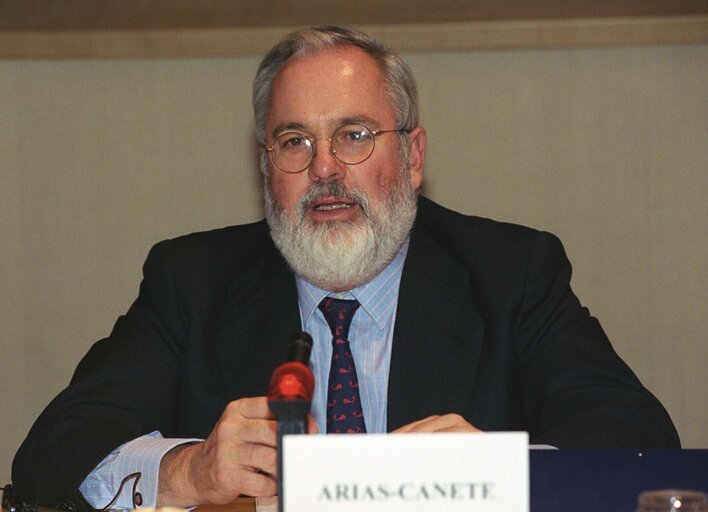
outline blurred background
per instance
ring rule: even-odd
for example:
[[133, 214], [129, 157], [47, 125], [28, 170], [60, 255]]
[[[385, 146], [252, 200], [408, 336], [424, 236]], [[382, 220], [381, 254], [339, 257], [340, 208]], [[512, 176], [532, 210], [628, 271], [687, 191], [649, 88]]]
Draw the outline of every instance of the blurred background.
[[0, 483], [9, 482], [11, 459], [41, 409], [68, 383], [76, 364], [92, 343], [106, 335], [137, 294], [143, 260], [155, 242], [189, 232], [257, 220], [262, 216], [260, 177], [256, 165], [249, 87], [261, 55], [285, 33], [304, 26], [337, 23], [368, 29], [403, 54], [417, 75], [423, 123], [429, 136], [425, 194], [460, 212], [524, 224], [558, 234], [574, 266], [573, 288], [603, 325], [618, 352], [669, 410], [686, 448], [708, 448], [708, 335], [708, 1], [488, 1], [250, 1], [182, 0], [160, 1], [0, 0], [0, 427]]

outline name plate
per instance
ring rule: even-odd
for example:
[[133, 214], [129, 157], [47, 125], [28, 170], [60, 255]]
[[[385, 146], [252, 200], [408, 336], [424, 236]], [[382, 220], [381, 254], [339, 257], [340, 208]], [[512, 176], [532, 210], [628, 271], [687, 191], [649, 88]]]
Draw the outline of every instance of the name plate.
[[527, 433], [507, 433], [463, 434], [454, 433], [434, 434], [304, 435], [284, 436], [283, 475], [284, 512], [407, 512], [454, 511], [477, 512], [488, 511], [529, 512], [528, 437]]

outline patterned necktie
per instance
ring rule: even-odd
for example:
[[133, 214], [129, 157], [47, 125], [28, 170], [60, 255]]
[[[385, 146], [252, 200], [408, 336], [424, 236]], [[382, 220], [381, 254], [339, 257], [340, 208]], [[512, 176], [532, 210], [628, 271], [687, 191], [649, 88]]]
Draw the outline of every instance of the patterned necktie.
[[344, 300], [327, 297], [320, 302], [319, 306], [331, 330], [333, 337], [332, 341], [333, 347], [328, 386], [327, 401], [327, 433], [367, 433], [360, 399], [359, 386], [354, 360], [352, 356], [348, 336], [352, 318], [359, 306], [359, 302], [355, 300]]

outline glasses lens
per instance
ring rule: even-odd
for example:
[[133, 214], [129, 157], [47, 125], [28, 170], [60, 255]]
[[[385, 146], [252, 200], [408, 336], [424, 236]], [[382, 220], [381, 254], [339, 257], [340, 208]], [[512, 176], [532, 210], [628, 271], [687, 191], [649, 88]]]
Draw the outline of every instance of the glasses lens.
[[312, 143], [303, 134], [296, 132], [286, 132], [277, 137], [273, 144], [273, 159], [276, 165], [285, 172], [299, 172], [308, 167], [312, 159], [313, 154]]
[[367, 159], [372, 153], [374, 149], [374, 138], [369, 129], [362, 125], [356, 124], [347, 124], [338, 128], [334, 133], [332, 137], [332, 148], [336, 157], [344, 163], [352, 165], [360, 163]]

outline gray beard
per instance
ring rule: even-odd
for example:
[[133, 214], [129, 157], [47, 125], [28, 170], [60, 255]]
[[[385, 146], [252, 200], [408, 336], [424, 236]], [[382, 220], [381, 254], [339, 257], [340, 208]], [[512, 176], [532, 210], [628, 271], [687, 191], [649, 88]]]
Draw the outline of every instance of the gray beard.
[[[295, 273], [323, 289], [334, 291], [348, 290], [367, 283], [382, 271], [394, 258], [409, 234], [414, 222], [417, 208], [417, 196], [407, 172], [401, 174], [388, 191], [384, 191], [385, 199], [378, 209], [372, 209], [367, 196], [360, 190], [347, 188], [339, 181], [316, 182], [297, 203], [295, 215], [289, 216], [274, 196], [268, 174], [265, 183], [265, 213], [273, 241]], [[310, 219], [307, 213], [315, 200], [329, 195], [357, 203], [362, 214], [352, 221], [319, 223]]]

